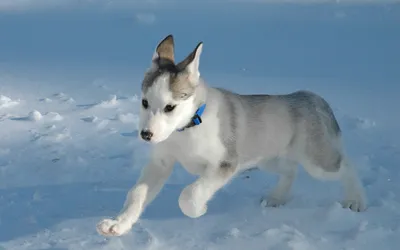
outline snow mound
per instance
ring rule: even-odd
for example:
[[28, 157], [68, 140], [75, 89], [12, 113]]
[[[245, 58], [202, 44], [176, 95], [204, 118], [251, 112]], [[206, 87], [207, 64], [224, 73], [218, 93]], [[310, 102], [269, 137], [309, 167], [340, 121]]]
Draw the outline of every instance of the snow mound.
[[111, 95], [109, 99], [104, 101], [100, 102], [97, 106], [105, 108], [110, 108], [116, 106], [118, 103], [117, 96], [115, 95]]
[[32, 121], [38, 121], [42, 119], [43, 118], [42, 114], [38, 111], [36, 110], [34, 110], [29, 113], [27, 118]]
[[14, 106], [19, 104], [19, 101], [14, 101], [10, 98], [6, 96], [2, 95], [0, 95], [0, 108], [5, 108]]
[[59, 113], [55, 112], [49, 112], [45, 114], [47, 118], [49, 118], [50, 121], [62, 121], [64, 119]]

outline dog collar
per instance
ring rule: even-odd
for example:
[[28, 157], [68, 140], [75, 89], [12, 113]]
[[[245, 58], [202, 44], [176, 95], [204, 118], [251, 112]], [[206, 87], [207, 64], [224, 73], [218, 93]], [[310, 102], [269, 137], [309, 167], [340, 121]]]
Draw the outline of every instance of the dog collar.
[[187, 128], [189, 128], [198, 125], [202, 123], [201, 115], [202, 115], [205, 109], [206, 105], [207, 104], [202, 104], [197, 110], [194, 115], [191, 119], [191, 121], [183, 128], [176, 130], [180, 132]]

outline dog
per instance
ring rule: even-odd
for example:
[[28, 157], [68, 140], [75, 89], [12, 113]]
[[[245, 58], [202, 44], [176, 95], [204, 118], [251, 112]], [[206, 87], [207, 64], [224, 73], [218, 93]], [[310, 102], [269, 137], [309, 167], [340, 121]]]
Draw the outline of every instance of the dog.
[[120, 236], [128, 232], [138, 220], [145, 209], [159, 193], [172, 171], [176, 162], [180, 163], [189, 173], [199, 176], [197, 180], [183, 189], [179, 197], [179, 207], [186, 216], [196, 219], [207, 212], [207, 204], [217, 191], [229, 182], [239, 173], [254, 168], [273, 171], [280, 176], [276, 187], [261, 199], [261, 205], [275, 207], [284, 205], [288, 198], [292, 184], [296, 176], [299, 164], [315, 179], [341, 181], [344, 189], [344, 199], [341, 206], [358, 212], [366, 210], [366, 200], [363, 187], [356, 172], [345, 155], [341, 139], [341, 130], [332, 110], [327, 101], [317, 94], [307, 91], [299, 91], [283, 95], [242, 95], [220, 88], [209, 87], [200, 75], [199, 68], [203, 42], [198, 43], [194, 50], [182, 61], [176, 64], [174, 57], [174, 39], [171, 34], [158, 43], [153, 55], [150, 68], [146, 71], [141, 88], [141, 105], [139, 127], [139, 138], [152, 145], [152, 153], [148, 164], [144, 167], [136, 184], [129, 190], [122, 211], [113, 219], [104, 219], [97, 224], [97, 231], [104, 236]]

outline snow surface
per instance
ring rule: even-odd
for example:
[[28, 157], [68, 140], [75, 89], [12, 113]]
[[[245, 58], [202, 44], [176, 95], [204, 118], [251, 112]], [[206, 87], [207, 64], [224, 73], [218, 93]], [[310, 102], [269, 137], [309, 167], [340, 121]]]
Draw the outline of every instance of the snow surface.
[[[221, 1], [215, 5], [198, 8], [142, 9], [111, 10], [107, 12], [94, 8], [46, 10], [39, 13], [8, 13], [0, 16], [0, 246], [6, 250], [122, 249], [232, 249], [308, 250], [369, 249], [395, 250], [400, 247], [400, 136], [399, 132], [400, 54], [400, 7], [396, 5], [266, 5], [235, 3], [226, 4]], [[294, 185], [290, 202], [279, 208], [260, 208], [259, 199], [276, 184], [276, 175], [255, 171], [243, 173], [219, 192], [209, 205], [207, 214], [197, 219], [186, 218], [178, 208], [178, 197], [181, 189], [195, 179], [178, 165], [161, 193], [145, 212], [140, 220], [127, 235], [116, 238], [106, 238], [96, 234], [95, 225], [101, 219], [115, 215], [121, 208], [127, 191], [135, 182], [140, 170], [146, 163], [150, 146], [137, 138], [140, 82], [157, 42], [170, 32], [175, 35], [177, 58], [184, 58], [201, 39], [204, 45], [200, 68], [203, 76], [210, 85], [224, 87], [243, 93], [286, 93], [301, 89], [311, 90], [324, 96], [331, 104], [343, 130], [346, 148], [360, 175], [369, 200], [367, 212], [356, 213], [340, 208], [341, 189], [338, 183], [316, 181], [302, 171]], [[0, 6], [17, 3], [34, 3], [34, 1], [0, 1]]]

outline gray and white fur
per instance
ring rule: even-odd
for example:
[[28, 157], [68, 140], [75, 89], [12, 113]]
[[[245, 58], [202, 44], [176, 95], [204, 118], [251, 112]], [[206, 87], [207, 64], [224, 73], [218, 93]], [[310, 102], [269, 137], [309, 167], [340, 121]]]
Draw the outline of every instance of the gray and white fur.
[[[342, 147], [341, 130], [329, 105], [323, 98], [309, 91], [299, 91], [285, 95], [240, 95], [224, 89], [209, 87], [200, 76], [199, 65], [203, 43], [199, 43], [192, 53], [180, 63], [175, 64], [174, 55], [174, 41], [171, 34], [159, 43], [153, 55], [151, 67], [146, 73], [142, 85], [142, 107], [140, 113], [140, 137], [153, 145], [152, 154], [148, 163], [143, 169], [140, 177], [134, 187], [129, 191], [122, 211], [113, 219], [104, 219], [97, 226], [98, 233], [108, 236], [117, 236], [126, 234], [137, 221], [147, 205], [155, 198], [172, 172], [175, 163], [179, 163], [190, 173], [198, 176], [197, 180], [183, 189], [179, 198], [179, 205], [183, 213], [189, 217], [196, 218], [205, 214], [207, 210], [207, 204], [217, 191], [239, 173], [255, 167], [276, 172], [280, 177], [276, 187], [262, 199], [261, 204], [265, 206], [280, 206], [286, 202], [299, 164], [313, 177], [322, 180], [339, 180], [343, 184], [344, 190], [343, 206], [354, 211], [363, 211], [367, 208], [364, 191], [355, 170], [349, 162]], [[187, 127], [196, 111], [203, 104], [207, 104], [200, 125]], [[176, 131], [184, 127], [184, 131]]]

